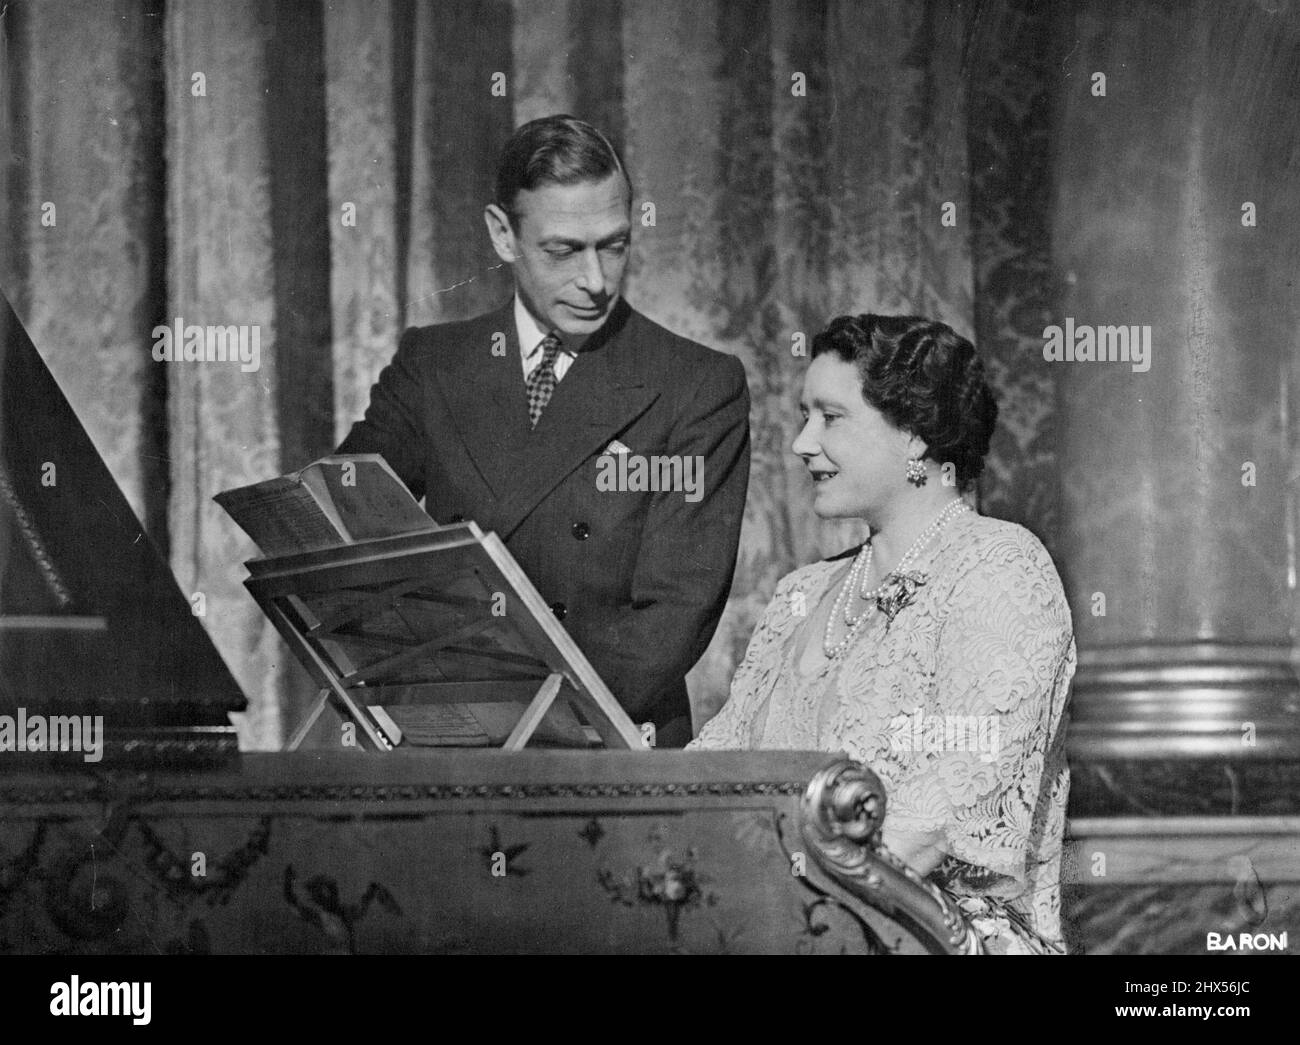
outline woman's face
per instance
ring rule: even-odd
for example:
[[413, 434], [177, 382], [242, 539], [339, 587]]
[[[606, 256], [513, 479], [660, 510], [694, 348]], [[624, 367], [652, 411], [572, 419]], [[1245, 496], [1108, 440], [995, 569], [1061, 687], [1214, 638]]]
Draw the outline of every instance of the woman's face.
[[814, 512], [824, 518], [859, 517], [874, 521], [889, 502], [906, 488], [906, 466], [912, 437], [894, 426], [862, 397], [857, 368], [830, 352], [814, 358], [806, 373], [799, 407], [805, 422], [791, 449], [804, 459], [814, 481]]

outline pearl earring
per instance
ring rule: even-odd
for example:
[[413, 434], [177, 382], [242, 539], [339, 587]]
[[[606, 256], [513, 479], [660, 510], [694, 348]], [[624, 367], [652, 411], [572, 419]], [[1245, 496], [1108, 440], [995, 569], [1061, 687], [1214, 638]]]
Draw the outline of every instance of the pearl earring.
[[912, 458], [907, 461], [906, 470], [906, 477], [909, 482], [918, 487], [924, 486], [928, 480], [926, 471], [920, 459]]

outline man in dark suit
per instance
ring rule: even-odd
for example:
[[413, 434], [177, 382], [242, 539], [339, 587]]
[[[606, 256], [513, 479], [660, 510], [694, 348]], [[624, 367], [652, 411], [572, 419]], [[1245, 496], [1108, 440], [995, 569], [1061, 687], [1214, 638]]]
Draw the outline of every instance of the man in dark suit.
[[496, 531], [633, 720], [654, 723], [658, 747], [681, 747], [692, 735], [685, 674], [703, 653], [717, 626], [732, 581], [749, 472], [749, 394], [740, 361], [677, 336], [632, 309], [620, 296], [631, 238], [631, 186], [618, 154], [595, 127], [558, 115], [524, 125], [508, 141], [498, 167], [494, 202], [484, 212], [494, 249], [513, 269], [516, 297], [488, 315], [462, 322], [408, 329], [373, 389], [368, 410], [339, 448], [340, 453], [381, 452], [436, 521], [470, 520]]

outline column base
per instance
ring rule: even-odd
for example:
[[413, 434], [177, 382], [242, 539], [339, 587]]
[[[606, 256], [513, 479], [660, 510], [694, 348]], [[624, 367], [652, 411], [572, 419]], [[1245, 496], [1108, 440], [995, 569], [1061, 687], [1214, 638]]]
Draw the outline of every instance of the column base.
[[1289, 646], [1210, 643], [1127, 644], [1082, 652], [1074, 685], [1067, 742], [1072, 775], [1069, 816], [1300, 815], [1300, 687]]
[[1070, 757], [1088, 761], [1166, 759], [1300, 759], [1300, 687], [1290, 646], [1211, 643], [1118, 645], [1080, 652], [1079, 668], [1074, 681], [1068, 740]]

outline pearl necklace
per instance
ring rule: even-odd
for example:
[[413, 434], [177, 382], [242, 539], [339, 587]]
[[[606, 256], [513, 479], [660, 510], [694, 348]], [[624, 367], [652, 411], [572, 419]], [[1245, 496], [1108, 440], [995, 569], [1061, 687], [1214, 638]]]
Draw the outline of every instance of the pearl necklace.
[[[834, 659], [851, 645], [864, 625], [886, 585], [884, 581], [875, 589], [867, 590], [865, 585], [873, 557], [873, 544], [869, 541], [856, 557], [837, 596], [827, 620], [823, 648], [828, 658]], [[890, 576], [905, 573], [928, 544], [950, 520], [970, 507], [959, 498], [945, 507], [933, 521], [924, 529], [885, 580]], [[848, 594], [859, 587], [859, 596], [868, 603], [856, 618], [848, 610]], [[832, 637], [835, 620], [842, 613], [848, 631], [839, 643], [832, 643]]]

